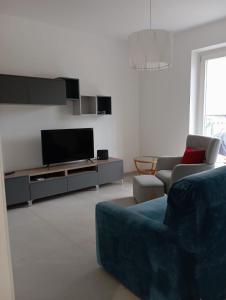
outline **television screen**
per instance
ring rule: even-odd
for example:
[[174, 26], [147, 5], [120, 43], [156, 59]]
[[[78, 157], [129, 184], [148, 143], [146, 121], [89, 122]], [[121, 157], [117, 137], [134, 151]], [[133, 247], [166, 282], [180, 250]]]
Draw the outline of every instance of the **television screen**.
[[94, 149], [93, 128], [85, 128], [83, 129], [68, 129], [46, 130], [41, 130], [42, 150], [43, 164], [46, 165], [65, 162], [73, 161], [78, 160], [89, 159], [94, 157]]

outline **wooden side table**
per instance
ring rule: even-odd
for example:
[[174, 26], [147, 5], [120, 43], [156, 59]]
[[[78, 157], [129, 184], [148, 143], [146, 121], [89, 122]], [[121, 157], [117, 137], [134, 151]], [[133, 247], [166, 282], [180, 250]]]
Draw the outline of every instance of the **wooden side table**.
[[134, 160], [135, 166], [139, 174], [150, 175], [155, 175], [156, 171], [157, 162], [158, 158], [154, 156], [142, 156], [134, 158]]

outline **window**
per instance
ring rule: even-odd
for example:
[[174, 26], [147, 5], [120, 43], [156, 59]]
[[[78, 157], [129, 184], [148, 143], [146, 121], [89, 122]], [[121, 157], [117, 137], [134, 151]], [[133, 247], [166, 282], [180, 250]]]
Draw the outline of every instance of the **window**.
[[204, 96], [205, 94], [204, 103], [204, 122], [203, 126], [205, 135], [215, 136], [219, 136], [222, 132], [226, 132], [226, 56], [221, 58], [210, 59], [206, 61], [206, 78], [205, 89]]
[[207, 55], [200, 55], [201, 60], [200, 79], [200, 90], [199, 109], [199, 113], [197, 123], [199, 123], [200, 133], [207, 136], [220, 137], [222, 144], [221, 142], [220, 154], [218, 160], [222, 161], [226, 161], [226, 51], [221, 49], [221, 51], [213, 52]]

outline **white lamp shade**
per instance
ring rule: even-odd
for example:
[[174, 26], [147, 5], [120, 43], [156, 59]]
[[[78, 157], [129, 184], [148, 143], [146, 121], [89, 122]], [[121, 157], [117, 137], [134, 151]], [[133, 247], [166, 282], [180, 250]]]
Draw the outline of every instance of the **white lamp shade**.
[[132, 33], [129, 37], [129, 48], [130, 66], [135, 69], [142, 70], [159, 70], [166, 69], [170, 67], [172, 63], [172, 35], [168, 31], [162, 30], [143, 30], [138, 32]]

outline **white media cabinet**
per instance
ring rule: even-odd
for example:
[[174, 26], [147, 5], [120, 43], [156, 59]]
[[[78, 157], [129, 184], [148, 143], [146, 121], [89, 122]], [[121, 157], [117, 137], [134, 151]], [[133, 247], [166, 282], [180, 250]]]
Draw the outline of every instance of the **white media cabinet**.
[[55, 166], [36, 168], [25, 170], [17, 171], [11, 175], [5, 176], [5, 184], [7, 205], [9, 206], [26, 202], [31, 205], [34, 200], [74, 191], [94, 186], [98, 187], [100, 185], [107, 183], [109, 183], [123, 179], [123, 160], [114, 158], [110, 158], [107, 160], [98, 160], [70, 163]]

